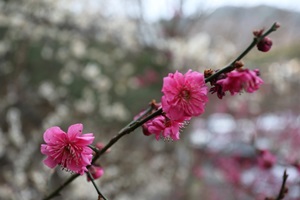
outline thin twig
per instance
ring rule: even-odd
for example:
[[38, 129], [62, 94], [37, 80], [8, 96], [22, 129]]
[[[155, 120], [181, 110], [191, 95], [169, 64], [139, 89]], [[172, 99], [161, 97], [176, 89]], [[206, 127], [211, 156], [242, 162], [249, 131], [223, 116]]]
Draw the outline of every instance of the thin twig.
[[95, 183], [94, 178], [93, 177], [89, 171], [86, 172], [86, 173], [91, 181], [96, 190], [98, 194], [98, 196], [102, 197], [99, 199], [103, 198], [101, 199], [106, 200], [108, 199], [101, 193], [99, 189]]
[[113, 137], [107, 145], [101, 149], [99, 153], [95, 155], [95, 156], [93, 159], [92, 164], [104, 153], [105, 153], [108, 148], [109, 148], [114, 144], [122, 137], [125, 135], [130, 133], [134, 131], [134, 130], [142, 125], [149, 120], [157, 116], [162, 114], [162, 110], [161, 108], [156, 111], [143, 119], [135, 121], [134, 122], [129, 124], [129, 126], [127, 126], [120, 131], [117, 135]]
[[261, 40], [272, 32], [277, 30], [278, 24], [276, 23], [274, 23], [264, 34], [258, 37], [254, 37], [254, 38], [251, 44], [235, 59], [228, 65], [223, 68], [215, 73], [209, 77], [205, 79], [205, 81], [206, 83], [218, 77], [220, 74], [229, 72], [235, 69], [234, 65], [236, 62], [241, 60], [244, 56], [248, 54], [253, 47], [261, 41]]
[[100, 151], [98, 148], [92, 145], [88, 145], [88, 147], [92, 149], [95, 153], [99, 153]]
[[49, 200], [55, 197], [60, 195], [60, 191], [66, 187], [68, 185], [79, 176], [81, 175], [79, 174], [75, 174], [73, 175], [68, 179], [59, 187], [48, 196], [43, 199], [44, 200]]
[[286, 171], [285, 169], [283, 176], [283, 180], [282, 183], [281, 188], [277, 197], [276, 200], [282, 200], [287, 192], [286, 183], [288, 176], [287, 172]]

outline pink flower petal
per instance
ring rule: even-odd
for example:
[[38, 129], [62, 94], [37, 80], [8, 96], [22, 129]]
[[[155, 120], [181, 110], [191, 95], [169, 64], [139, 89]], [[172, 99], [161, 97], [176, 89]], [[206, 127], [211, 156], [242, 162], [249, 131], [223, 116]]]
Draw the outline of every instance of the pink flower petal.
[[80, 136], [82, 133], [83, 127], [84, 126], [80, 123], [72, 125], [68, 128], [68, 129], [67, 133], [70, 140], [74, 139], [76, 136]]
[[76, 143], [79, 145], [86, 146], [92, 144], [93, 141], [95, 137], [93, 136], [83, 137], [85, 134], [81, 137], [77, 138], [76, 139]]
[[47, 150], [48, 145], [44, 144], [41, 144], [41, 153], [47, 155], [49, 152], [48, 148]]
[[54, 127], [48, 128], [45, 132], [43, 136], [45, 142], [48, 143], [54, 143], [52, 142], [56, 141], [56, 135], [63, 133], [66, 133], [59, 128], [60, 127], [55, 126]]
[[51, 168], [54, 168], [58, 163], [55, 162], [51, 157], [47, 157], [43, 162], [44, 164]]

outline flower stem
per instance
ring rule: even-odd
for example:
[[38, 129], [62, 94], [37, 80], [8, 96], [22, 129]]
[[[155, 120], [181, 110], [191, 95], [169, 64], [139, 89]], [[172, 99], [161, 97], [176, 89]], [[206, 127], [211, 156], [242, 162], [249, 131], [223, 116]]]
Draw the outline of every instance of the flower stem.
[[99, 189], [95, 183], [94, 179], [90, 172], [88, 170], [86, 173], [91, 181], [96, 190], [98, 194], [98, 199], [108, 200], [107, 199], [102, 193], [101, 193]]

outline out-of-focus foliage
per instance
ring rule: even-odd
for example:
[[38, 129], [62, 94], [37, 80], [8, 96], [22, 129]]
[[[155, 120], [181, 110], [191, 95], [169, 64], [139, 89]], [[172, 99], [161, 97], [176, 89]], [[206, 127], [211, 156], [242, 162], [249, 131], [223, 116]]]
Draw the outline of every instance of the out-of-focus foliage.
[[[7, 0], [0, 3], [0, 171], [0, 199], [39, 199], [54, 189], [68, 177], [69, 173], [58, 170], [50, 170], [42, 164], [42, 156], [39, 151], [43, 133], [46, 128], [56, 125], [66, 129], [71, 123], [82, 122], [85, 127], [84, 132], [94, 132], [98, 141], [107, 142], [124, 125], [128, 122], [153, 99], [160, 101], [162, 78], [168, 73], [178, 69], [184, 72], [190, 68], [201, 71], [206, 67], [216, 69], [223, 66], [235, 57], [252, 38], [251, 29], [270, 25], [278, 13], [282, 27], [274, 35], [274, 48], [267, 54], [250, 53], [245, 62], [248, 68], [260, 68], [262, 76], [266, 83], [259, 93], [253, 94], [245, 94], [235, 97], [227, 96], [221, 101], [214, 96], [210, 96], [210, 101], [203, 118], [208, 120], [196, 121], [192, 126], [191, 143], [188, 129], [184, 129], [180, 142], [172, 143], [156, 142], [153, 138], [145, 137], [138, 131], [123, 139], [100, 161], [106, 172], [98, 182], [102, 192], [112, 199], [199, 199], [199, 195], [205, 196], [205, 184], [216, 181], [213, 176], [206, 180], [196, 179], [194, 167], [198, 167], [202, 158], [203, 143], [195, 145], [193, 133], [200, 129], [209, 134], [216, 134], [213, 127], [208, 125], [218, 118], [211, 118], [211, 112], [226, 112], [236, 118], [255, 119], [266, 112], [276, 116], [283, 112], [299, 118], [299, 83], [300, 65], [296, 29], [300, 14], [280, 10], [256, 8], [257, 16], [264, 14], [263, 20], [253, 20], [252, 15], [248, 14], [248, 18], [238, 18], [227, 13], [242, 12], [233, 8], [222, 8], [214, 13], [189, 16], [185, 16], [181, 9], [174, 11], [174, 17], [150, 24], [142, 19], [142, 11], [136, 2], [142, 3], [144, 1], [129, 1], [122, 4], [126, 11], [138, 10], [141, 15], [135, 15], [129, 12], [122, 16], [115, 14], [112, 4], [100, 0], [97, 9], [91, 6], [94, 1], [87, 1], [85, 6], [81, 1], [22, 0]], [[81, 177], [69, 186], [58, 199], [96, 199], [96, 193], [92, 186]], [[253, 126], [238, 127], [234, 134], [243, 134], [242, 141], [249, 142], [254, 132]], [[231, 199], [230, 190], [226, 190], [227, 199]], [[242, 10], [244, 16], [252, 11]], [[208, 161], [200, 164], [208, 166], [209, 157]]]
[[[0, 91], [1, 152], [1, 170], [9, 173], [1, 173], [1, 191], [2, 199], [35, 199], [45, 194], [53, 188], [47, 186], [47, 191], [42, 191], [37, 188], [31, 189], [30, 180], [35, 185], [43, 186], [39, 183], [50, 179], [42, 176], [41, 172], [42, 158], [39, 153], [39, 149], [42, 138], [43, 131], [50, 126], [57, 125], [66, 128], [70, 123], [80, 122], [84, 123], [87, 131], [93, 131], [99, 139], [104, 140], [112, 137], [125, 123], [130, 121], [134, 114], [145, 108], [152, 98], [160, 99], [160, 90], [162, 77], [168, 72], [168, 58], [164, 52], [155, 48], [145, 46], [139, 41], [138, 26], [134, 21], [125, 18], [111, 19], [100, 14], [89, 18], [81, 19], [82, 15], [77, 14], [62, 8], [60, 3], [53, 1], [31, 1], [9, 1], [1, 3], [0, 26]], [[27, 196], [22, 195], [22, 191], [29, 192]], [[33, 159], [36, 154], [39, 159]], [[13, 165], [19, 165], [17, 170]], [[24, 159], [29, 161], [23, 163]]]

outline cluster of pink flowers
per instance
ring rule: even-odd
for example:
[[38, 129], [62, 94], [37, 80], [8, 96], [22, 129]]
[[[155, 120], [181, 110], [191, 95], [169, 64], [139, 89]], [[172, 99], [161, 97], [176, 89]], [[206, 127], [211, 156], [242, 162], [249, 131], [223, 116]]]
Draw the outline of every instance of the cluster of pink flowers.
[[210, 91], [210, 92], [215, 93], [215, 91], [220, 99], [224, 96], [227, 91], [232, 95], [238, 94], [242, 92], [243, 90], [249, 93], [252, 93], [260, 88], [260, 85], [263, 84], [263, 80], [259, 77], [259, 70], [257, 69], [254, 70], [246, 69], [239, 68], [239, 69], [234, 70], [226, 74], [221, 78], [213, 83], [214, 88], [213, 86]]
[[[180, 131], [186, 123], [188, 121], [193, 117], [201, 115], [204, 111], [205, 105], [208, 101], [207, 92], [208, 92], [208, 88], [205, 83], [204, 75], [198, 72], [190, 70], [187, 73], [183, 74], [177, 71], [173, 74], [171, 73], [163, 79], [163, 85], [162, 89], [163, 95], [161, 99], [161, 103], [158, 104], [157, 109], [162, 108], [164, 114], [146, 122], [142, 127], [144, 135], [155, 135], [155, 137], [158, 141], [161, 137], [169, 139], [178, 140]], [[216, 93], [221, 100], [227, 91], [234, 95], [244, 91], [251, 93], [258, 90], [263, 81], [259, 76], [259, 70], [242, 69], [241, 67], [228, 73], [219, 75], [219, 77], [211, 82], [212, 87], [209, 92]], [[135, 119], [139, 116], [138, 114]]]
[[145, 135], [149, 135], [154, 134], [156, 139], [158, 140], [162, 137], [167, 139], [178, 140], [179, 138], [180, 129], [183, 128], [187, 121], [189, 121], [192, 117], [201, 115], [204, 111], [205, 104], [208, 100], [207, 93], [207, 87], [205, 84], [204, 75], [200, 73], [195, 71], [189, 70], [187, 73], [183, 74], [177, 71], [173, 74], [174, 73], [170, 73], [167, 77], [164, 78], [163, 83], [162, 91], [164, 95], [162, 96], [161, 101], [161, 107], [164, 113], [162, 115], [150, 120], [143, 125], [143, 131]]
[[86, 166], [91, 165], [92, 156], [93, 150], [87, 146], [93, 143], [94, 138], [93, 133], [82, 134], [83, 126], [82, 124], [74, 124], [69, 127], [67, 133], [66, 133], [56, 126], [50, 128], [45, 131], [44, 136], [44, 141], [47, 143], [41, 145], [41, 150], [42, 154], [49, 156], [44, 160], [44, 164], [53, 169], [57, 164], [66, 169], [82, 175], [88, 170]]
[[[204, 75], [195, 71], [190, 70], [184, 74], [177, 71], [164, 78], [163, 82], [161, 103], [155, 105], [156, 109], [162, 108], [163, 114], [152, 119], [143, 124], [142, 128], [145, 135], [154, 135], [157, 140], [161, 138], [176, 140], [180, 140], [180, 131], [191, 118], [203, 114], [205, 105], [208, 101], [207, 93], [208, 89], [205, 83]], [[41, 152], [49, 157], [43, 162], [52, 169], [57, 165], [76, 173], [82, 174], [88, 170], [87, 166], [91, 164], [93, 150], [87, 146], [93, 143], [94, 137], [92, 133], [82, 134], [83, 124], [75, 124], [70, 126], [66, 134], [58, 127], [52, 127], [46, 130], [44, 134], [44, 141], [47, 143], [41, 145]], [[243, 88], [247, 92], [255, 92], [263, 82], [258, 76], [258, 70], [240, 69], [238, 69], [221, 76], [214, 82], [214, 87], [209, 91], [218, 93], [219, 98], [224, 96], [228, 90], [232, 95], [240, 93]], [[98, 178], [102, 176], [104, 170], [99, 166], [90, 166], [94, 178]]]

